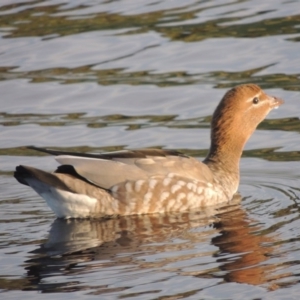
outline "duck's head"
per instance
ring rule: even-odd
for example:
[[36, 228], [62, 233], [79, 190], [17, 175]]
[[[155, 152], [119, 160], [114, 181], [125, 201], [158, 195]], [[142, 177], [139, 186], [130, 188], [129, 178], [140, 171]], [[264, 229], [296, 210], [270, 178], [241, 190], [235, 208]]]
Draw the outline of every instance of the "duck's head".
[[213, 115], [212, 122], [211, 140], [212, 140], [211, 150], [216, 150], [215, 148], [225, 149], [228, 151], [236, 151], [239, 156], [246, 142], [252, 134], [258, 125], [267, 115], [273, 108], [276, 108], [282, 104], [283, 100], [266, 94], [260, 87], [254, 84], [246, 84], [234, 87], [226, 93], [217, 107]]

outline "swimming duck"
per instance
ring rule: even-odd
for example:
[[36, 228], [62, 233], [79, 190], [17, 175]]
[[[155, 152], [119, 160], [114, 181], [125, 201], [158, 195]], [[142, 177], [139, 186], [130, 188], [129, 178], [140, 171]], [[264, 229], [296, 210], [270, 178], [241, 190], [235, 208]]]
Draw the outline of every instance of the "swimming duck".
[[272, 109], [281, 105], [284, 100], [265, 94], [258, 85], [250, 84], [235, 86], [225, 94], [214, 112], [211, 123], [211, 145], [207, 157], [201, 162], [194, 158], [172, 150], [150, 149], [128, 150], [97, 154], [91, 154], [59, 151], [35, 147], [30, 148], [55, 155], [57, 162], [61, 164], [53, 174], [28, 166], [21, 165], [16, 167], [14, 176], [19, 182], [32, 188], [44, 199], [58, 218], [74, 218], [107, 217], [124, 215], [158, 213], [193, 210], [212, 205], [229, 202], [237, 191], [239, 183], [239, 164], [243, 149], [245, 144], [258, 125]]

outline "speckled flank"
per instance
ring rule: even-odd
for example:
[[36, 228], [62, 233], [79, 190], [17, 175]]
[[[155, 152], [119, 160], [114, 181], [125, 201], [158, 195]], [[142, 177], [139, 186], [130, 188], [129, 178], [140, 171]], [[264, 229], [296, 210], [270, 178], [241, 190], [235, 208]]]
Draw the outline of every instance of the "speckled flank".
[[172, 178], [166, 177], [163, 181], [163, 185], [167, 187], [168, 187], [172, 180]]
[[150, 179], [149, 183], [149, 187], [152, 189], [154, 189], [157, 184], [158, 181], [155, 179]]
[[[139, 180], [134, 183], [134, 188], [135, 192], [140, 192], [142, 188], [142, 185], [146, 182], [143, 180]], [[131, 191], [132, 190], [128, 190], [127, 188], [127, 192], [130, 193]]]
[[[139, 180], [135, 182], [128, 182], [114, 186], [112, 189], [112, 199], [109, 201], [119, 203], [119, 214], [123, 214], [127, 215], [132, 214], [145, 214], [166, 211], [166, 212], [179, 211], [183, 211], [196, 208], [202, 206], [205, 194], [209, 194], [209, 201], [218, 202], [225, 201], [219, 196], [223, 194], [218, 192], [213, 192], [207, 183], [176, 176], [172, 173], [171, 177], [154, 176], [148, 180]], [[126, 203], [126, 207], [122, 204]], [[126, 201], [123, 200], [125, 196]]]
[[127, 193], [131, 193], [133, 191], [132, 182], [126, 182], [125, 187]]
[[181, 189], [182, 185], [181, 187], [180, 185], [176, 183], [177, 184], [172, 185], [171, 189], [171, 193], [174, 194]]

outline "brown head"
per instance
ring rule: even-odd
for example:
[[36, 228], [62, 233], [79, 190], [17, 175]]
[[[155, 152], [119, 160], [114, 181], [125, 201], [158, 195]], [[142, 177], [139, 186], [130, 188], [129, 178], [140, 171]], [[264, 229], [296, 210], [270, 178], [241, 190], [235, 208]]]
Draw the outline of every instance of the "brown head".
[[212, 120], [211, 139], [211, 147], [210, 152], [206, 160], [214, 160], [226, 156], [232, 160], [235, 157], [241, 158], [240, 157], [245, 144], [255, 130], [258, 125], [267, 115], [273, 108], [276, 108], [282, 104], [283, 100], [266, 94], [261, 90], [259, 86], [252, 84], [246, 84], [237, 86], [228, 91], [224, 96], [214, 112]]

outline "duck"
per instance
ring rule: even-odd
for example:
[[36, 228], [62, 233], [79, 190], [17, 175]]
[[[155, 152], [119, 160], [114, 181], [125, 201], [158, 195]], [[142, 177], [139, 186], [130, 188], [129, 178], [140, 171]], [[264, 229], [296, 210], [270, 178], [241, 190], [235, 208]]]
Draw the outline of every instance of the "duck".
[[62, 151], [32, 146], [28, 147], [55, 156], [56, 161], [60, 164], [54, 172], [49, 172], [29, 166], [18, 165], [13, 175], [19, 183], [29, 186], [43, 198], [58, 218], [102, 218], [131, 215], [176, 212], [183, 212], [193, 210], [200, 210], [208, 206], [221, 204], [228, 205], [238, 189], [240, 178], [240, 161], [245, 144], [258, 126], [273, 108], [278, 108], [284, 101], [280, 98], [268, 95], [259, 86], [250, 83], [236, 86], [226, 92], [213, 113], [211, 123], [210, 147], [206, 158], [202, 161], [175, 150], [163, 149], [146, 149], [126, 150], [104, 153], [85, 153]]

